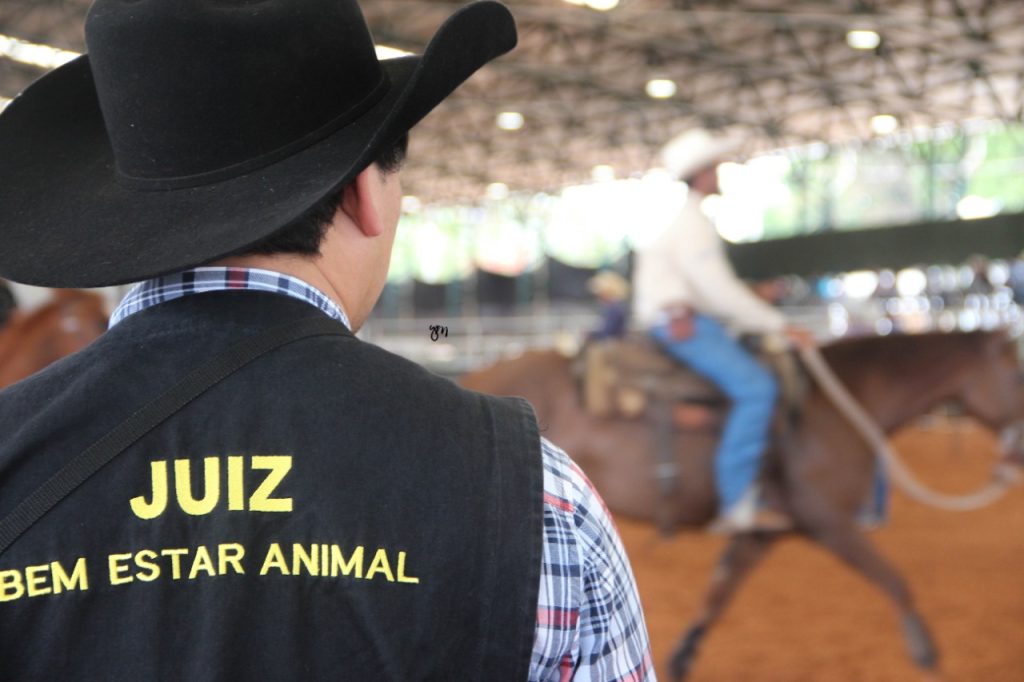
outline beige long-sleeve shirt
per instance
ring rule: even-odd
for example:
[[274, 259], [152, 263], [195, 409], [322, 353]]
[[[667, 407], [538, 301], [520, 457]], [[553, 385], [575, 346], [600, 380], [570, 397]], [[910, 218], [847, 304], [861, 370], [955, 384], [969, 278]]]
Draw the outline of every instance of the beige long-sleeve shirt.
[[641, 325], [649, 327], [660, 322], [666, 307], [685, 303], [698, 312], [714, 317], [735, 331], [750, 333], [778, 333], [787, 325], [783, 314], [759, 298], [739, 279], [727, 257], [724, 243], [711, 222], [700, 209], [701, 194], [691, 191], [682, 210], [662, 234], [637, 253], [634, 281], [634, 316]]

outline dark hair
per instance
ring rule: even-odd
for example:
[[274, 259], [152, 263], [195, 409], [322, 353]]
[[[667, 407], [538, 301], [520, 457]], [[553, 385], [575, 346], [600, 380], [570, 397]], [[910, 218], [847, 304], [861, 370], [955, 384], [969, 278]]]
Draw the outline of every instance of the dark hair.
[[[311, 207], [301, 216], [273, 235], [245, 249], [242, 253], [246, 255], [252, 254], [269, 255], [284, 253], [308, 255], [318, 255], [327, 230], [333, 219], [345, 188], [344, 186], [325, 197]], [[408, 144], [408, 133], [404, 133], [401, 137], [382, 149], [374, 161], [383, 174], [391, 174], [398, 171], [405, 160]]]

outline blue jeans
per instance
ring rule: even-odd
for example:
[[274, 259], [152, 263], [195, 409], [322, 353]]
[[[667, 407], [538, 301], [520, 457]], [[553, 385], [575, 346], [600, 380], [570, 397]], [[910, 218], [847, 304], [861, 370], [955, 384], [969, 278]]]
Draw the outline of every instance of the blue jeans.
[[715, 320], [707, 316], [696, 315], [693, 335], [685, 340], [674, 340], [669, 336], [667, 324], [651, 328], [651, 336], [674, 357], [720, 388], [732, 403], [716, 453], [716, 481], [722, 510], [727, 510], [739, 500], [758, 475], [762, 456], [768, 444], [778, 387], [774, 376], [753, 357]]

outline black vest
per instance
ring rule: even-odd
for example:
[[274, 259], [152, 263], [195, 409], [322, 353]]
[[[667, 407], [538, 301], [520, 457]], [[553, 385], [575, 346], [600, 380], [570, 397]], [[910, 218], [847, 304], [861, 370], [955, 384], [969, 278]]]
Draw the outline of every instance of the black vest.
[[[38, 522], [0, 558], [0, 680], [526, 680], [534, 634], [542, 540], [542, 477], [537, 423], [525, 402], [470, 393], [370, 344], [349, 336], [309, 338], [273, 351], [216, 386], [111, 462]], [[237, 291], [192, 295], [130, 316], [87, 349], [0, 393], [0, 518], [65, 463], [205, 359], [252, 333], [322, 313], [307, 304], [276, 294]]]

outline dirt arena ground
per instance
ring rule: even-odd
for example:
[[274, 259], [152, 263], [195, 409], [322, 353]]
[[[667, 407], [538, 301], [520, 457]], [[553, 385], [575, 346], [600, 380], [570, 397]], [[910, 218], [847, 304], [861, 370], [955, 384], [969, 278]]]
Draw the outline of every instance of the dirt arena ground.
[[[921, 679], [907, 657], [895, 613], [883, 595], [829, 555], [801, 540], [783, 541], [748, 580], [721, 621], [707, 637], [690, 679], [696, 682], [898, 682]], [[870, 536], [908, 580], [941, 648], [943, 676], [951, 682], [1021, 682], [1024, 678], [1024, 487], [1018, 487], [995, 506], [966, 514], [929, 509], [894, 492], [888, 525]], [[721, 539], [688, 532], [669, 540], [659, 539], [652, 527], [619, 519], [619, 525], [638, 580], [659, 677], [689, 617], [694, 613], [723, 543]], [[943, 422], [908, 429], [895, 436], [894, 443], [921, 479], [944, 491], [966, 491], [985, 479], [996, 446], [990, 436], [969, 424]]]

